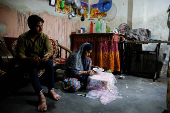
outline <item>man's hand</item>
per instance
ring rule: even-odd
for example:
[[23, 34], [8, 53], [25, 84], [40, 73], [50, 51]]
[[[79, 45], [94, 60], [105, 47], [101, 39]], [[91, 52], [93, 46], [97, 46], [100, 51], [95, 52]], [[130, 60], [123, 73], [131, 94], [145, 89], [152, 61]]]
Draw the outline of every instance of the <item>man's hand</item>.
[[49, 55], [48, 55], [42, 59], [42, 62], [47, 62], [49, 59]]
[[44, 55], [44, 58], [42, 58], [41, 62], [47, 62], [52, 55], [51, 53], [48, 53]]
[[41, 61], [40, 57], [36, 56], [32, 58], [31, 61], [34, 65], [39, 65], [40, 63], [40, 59]]

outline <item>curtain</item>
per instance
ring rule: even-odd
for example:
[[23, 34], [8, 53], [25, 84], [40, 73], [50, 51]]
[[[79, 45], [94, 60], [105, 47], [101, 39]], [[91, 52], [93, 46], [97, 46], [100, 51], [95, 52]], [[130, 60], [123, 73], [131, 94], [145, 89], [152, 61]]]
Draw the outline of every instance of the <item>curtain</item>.
[[75, 35], [74, 34], [73, 51], [76, 51], [83, 43], [88, 42], [93, 46], [93, 51], [91, 55], [92, 63], [94, 66], [98, 66], [104, 69], [105, 69], [105, 71], [109, 69], [113, 71], [112, 72], [116, 71], [120, 71], [120, 60], [119, 56], [118, 43], [120, 39], [121, 38], [117, 35], [100, 35], [102, 36], [96, 35], [98, 36], [92, 35]]

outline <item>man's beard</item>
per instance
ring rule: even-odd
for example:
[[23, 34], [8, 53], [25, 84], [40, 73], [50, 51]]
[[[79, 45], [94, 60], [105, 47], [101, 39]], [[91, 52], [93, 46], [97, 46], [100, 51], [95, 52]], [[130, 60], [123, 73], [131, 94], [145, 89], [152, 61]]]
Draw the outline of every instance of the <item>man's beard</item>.
[[40, 35], [42, 32], [42, 30], [38, 32], [37, 31], [33, 31], [31, 32], [35, 35]]

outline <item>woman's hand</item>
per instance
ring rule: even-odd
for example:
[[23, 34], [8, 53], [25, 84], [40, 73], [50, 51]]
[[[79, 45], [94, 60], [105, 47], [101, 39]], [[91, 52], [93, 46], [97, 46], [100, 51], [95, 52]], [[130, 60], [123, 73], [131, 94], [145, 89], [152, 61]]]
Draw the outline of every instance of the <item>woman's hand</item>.
[[89, 70], [88, 69], [87, 74], [92, 75], [96, 74], [95, 73], [93, 70]]

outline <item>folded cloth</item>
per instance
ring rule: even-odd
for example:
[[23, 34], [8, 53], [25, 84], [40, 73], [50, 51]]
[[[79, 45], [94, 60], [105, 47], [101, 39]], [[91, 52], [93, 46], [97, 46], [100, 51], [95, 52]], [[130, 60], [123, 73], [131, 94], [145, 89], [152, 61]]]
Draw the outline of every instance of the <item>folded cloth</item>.
[[133, 29], [128, 31], [127, 33], [127, 37], [129, 37], [129, 40], [134, 39], [132, 40], [143, 41], [149, 41], [149, 40], [151, 37], [151, 31], [148, 29], [140, 28], [136, 28], [138, 29]]

